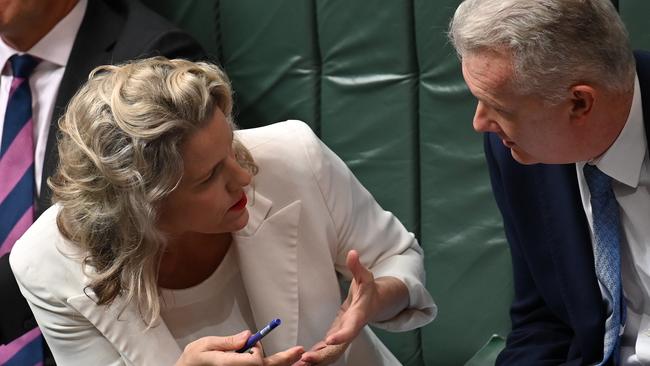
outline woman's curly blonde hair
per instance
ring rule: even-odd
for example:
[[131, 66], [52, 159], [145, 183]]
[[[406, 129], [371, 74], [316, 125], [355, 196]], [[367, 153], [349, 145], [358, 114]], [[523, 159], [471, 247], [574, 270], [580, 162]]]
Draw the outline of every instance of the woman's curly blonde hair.
[[[53, 200], [60, 205], [57, 222], [60, 232], [84, 253], [84, 270], [90, 278], [88, 288], [92, 289], [100, 305], [110, 304], [119, 296], [123, 296], [126, 304], [135, 300], [146, 324], [151, 327], [160, 316], [160, 302], [157, 281], [158, 269], [166, 238], [156, 227], [158, 202], [175, 189], [182, 176], [183, 166], [180, 145], [185, 137], [205, 124], [218, 107], [232, 124], [232, 92], [227, 76], [216, 65], [157, 57], [114, 66], [100, 66], [92, 71], [86, 84], [76, 93], [59, 122], [61, 133], [59, 140], [59, 166], [57, 172], [48, 182], [53, 192]], [[241, 164], [255, 173], [256, 167], [248, 151], [235, 141], [235, 150]]]

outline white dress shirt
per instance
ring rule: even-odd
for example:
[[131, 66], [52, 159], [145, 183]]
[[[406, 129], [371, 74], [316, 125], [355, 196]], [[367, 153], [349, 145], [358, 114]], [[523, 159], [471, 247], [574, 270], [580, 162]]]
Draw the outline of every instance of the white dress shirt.
[[[602, 171], [613, 178], [612, 187], [620, 209], [620, 220], [623, 234], [621, 240], [621, 273], [627, 308], [627, 319], [622, 331], [621, 348], [621, 365], [650, 365], [650, 252], [649, 248], [650, 242], [650, 169], [639, 82], [637, 77], [631, 110], [624, 128], [612, 146], [599, 158], [588, 163], [595, 165]], [[590, 193], [583, 174], [583, 168], [586, 162], [581, 162], [576, 164], [581, 195], [585, 212], [590, 225], [590, 232], [593, 243], [593, 218], [590, 201]], [[607, 303], [607, 310], [611, 312], [611, 304]], [[600, 287], [604, 297], [604, 288], [601, 283]]]
[[[35, 177], [36, 191], [40, 194], [41, 182], [47, 139], [55, 102], [72, 47], [86, 10], [87, 0], [80, 0], [72, 10], [45, 36], [38, 41], [27, 53], [42, 60], [35, 69], [29, 80], [32, 95], [33, 121], [34, 127], [33, 136], [35, 148], [34, 154], [35, 164]], [[0, 79], [0, 139], [2, 136], [5, 114], [12, 78], [12, 73], [8, 60], [11, 56], [20, 52], [8, 45], [0, 37], [0, 68], [2, 72]]]

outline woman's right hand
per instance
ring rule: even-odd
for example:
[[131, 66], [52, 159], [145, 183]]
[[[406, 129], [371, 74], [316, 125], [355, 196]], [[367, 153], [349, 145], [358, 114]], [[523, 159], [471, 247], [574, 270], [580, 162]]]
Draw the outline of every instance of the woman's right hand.
[[211, 366], [216, 365], [249, 366], [259, 366], [263, 365], [262, 352], [258, 344], [251, 348], [252, 352], [237, 353], [232, 351], [238, 350], [245, 345], [247, 338], [251, 335], [250, 331], [245, 331], [236, 335], [224, 337], [212, 336], [203, 337], [187, 345], [184, 350], [181, 356], [174, 366]]
[[245, 331], [236, 335], [225, 337], [210, 336], [201, 338], [187, 345], [175, 366], [280, 366], [289, 366], [298, 361], [304, 352], [304, 348], [300, 346], [293, 347], [289, 349], [264, 358], [261, 346], [259, 342], [247, 352], [241, 353], [234, 352], [244, 346], [251, 333], [250, 331]]

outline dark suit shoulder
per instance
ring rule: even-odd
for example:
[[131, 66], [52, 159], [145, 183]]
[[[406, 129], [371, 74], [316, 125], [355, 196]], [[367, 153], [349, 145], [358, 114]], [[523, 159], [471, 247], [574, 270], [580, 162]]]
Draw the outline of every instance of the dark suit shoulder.
[[122, 26], [115, 40], [112, 63], [116, 63], [132, 59], [142, 58], [154, 56], [164, 56], [170, 58], [184, 58], [194, 60], [206, 59], [205, 53], [199, 43], [187, 33], [176, 26], [163, 17], [136, 0], [113, 0], [104, 2], [121, 21]]
[[192, 60], [206, 59], [205, 53], [199, 43], [190, 36], [136, 0], [88, 0], [87, 8], [72, 48], [59, 89], [51, 121], [46, 150], [41, 194], [37, 201], [37, 216], [50, 206], [51, 193], [45, 180], [54, 173], [58, 157], [56, 146], [56, 137], [58, 132], [57, 121], [62, 114], [66, 105], [81, 85], [86, 81], [91, 70], [100, 65], [121, 63], [135, 59], [161, 55], [170, 58], [184, 58]]

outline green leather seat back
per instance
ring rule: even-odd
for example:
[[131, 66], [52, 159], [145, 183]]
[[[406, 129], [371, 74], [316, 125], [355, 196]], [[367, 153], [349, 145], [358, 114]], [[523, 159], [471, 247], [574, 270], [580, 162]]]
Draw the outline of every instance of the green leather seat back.
[[650, 29], [648, 26], [648, 19], [650, 19], [650, 1], [644, 0], [617, 0], [619, 12], [628, 30], [633, 48], [638, 49], [650, 50]]
[[421, 216], [421, 240], [426, 252], [428, 286], [440, 307], [440, 316], [423, 331], [423, 346], [426, 365], [462, 365], [496, 333], [505, 336], [509, 329], [508, 307], [512, 297], [512, 283], [510, 257], [503, 233], [501, 218], [494, 204], [483, 154], [482, 136], [473, 131], [472, 122], [476, 102], [469, 92], [463, 80], [458, 59], [446, 36], [449, 21], [460, 1], [455, 0], [415, 1], [415, 28], [417, 32], [417, 49], [421, 72], [419, 107], [421, 133], [418, 142], [420, 146]]
[[[410, 366], [461, 365], [469, 360], [471, 365], [491, 364], [503, 342], [495, 337], [477, 357], [471, 358], [494, 334], [506, 335], [510, 325], [507, 312], [512, 295], [511, 265], [500, 217], [494, 205], [484, 161], [481, 137], [472, 130], [471, 124], [475, 103], [463, 81], [458, 60], [445, 35], [449, 21], [460, 0], [362, 0], [272, 0], [145, 0], [147, 4], [197, 37], [212, 56], [220, 62], [231, 78], [236, 95], [236, 120], [244, 128], [263, 125], [291, 118], [301, 119], [309, 124], [327, 145], [337, 152], [384, 207], [395, 213], [418, 238], [425, 251], [427, 285], [439, 307], [439, 316], [433, 323], [417, 331], [395, 334], [378, 331], [379, 335], [403, 363]], [[647, 0], [617, 0], [617, 4], [630, 33], [634, 48], [650, 49], [650, 34], [647, 27], [650, 4]]]
[[446, 40], [445, 31], [459, 0], [368, 0], [360, 1], [338, 0], [227, 0], [161, 1], [147, 0], [147, 4], [196, 36], [213, 56], [218, 59], [232, 80], [236, 96], [236, 120], [243, 129], [292, 118], [304, 120], [344, 160], [383, 207], [395, 213], [418, 238], [425, 251], [428, 287], [439, 307], [439, 315], [433, 323], [417, 331], [396, 334], [377, 332], [404, 365], [463, 365], [495, 333], [506, 334], [509, 327], [507, 311], [512, 294], [511, 268], [507, 246], [503, 237], [500, 218], [492, 197], [483, 157], [481, 137], [472, 130], [471, 122], [475, 103], [464, 84], [456, 55]]

